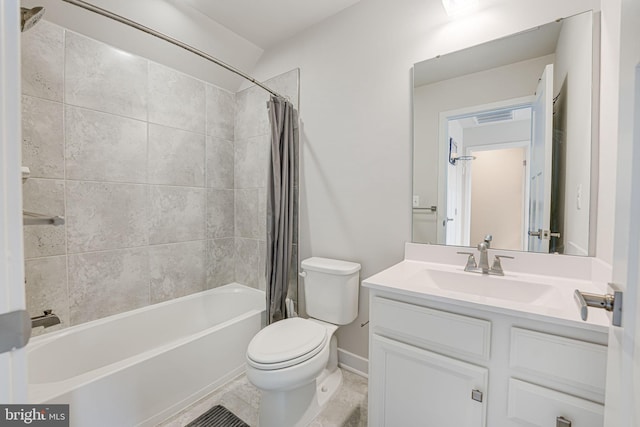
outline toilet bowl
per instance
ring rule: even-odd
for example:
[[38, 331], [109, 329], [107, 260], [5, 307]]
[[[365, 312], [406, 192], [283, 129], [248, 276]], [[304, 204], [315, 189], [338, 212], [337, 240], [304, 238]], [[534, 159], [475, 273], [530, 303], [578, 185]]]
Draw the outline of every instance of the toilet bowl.
[[342, 380], [342, 375], [337, 365], [337, 341], [334, 333], [338, 326], [311, 319], [293, 318], [280, 321], [264, 329], [254, 337], [247, 351], [247, 379], [261, 391], [259, 427], [300, 427], [308, 425], [338, 388]]
[[[334, 334], [339, 325], [352, 322], [357, 315], [358, 281], [359, 264], [322, 258], [310, 258], [302, 262], [305, 280], [304, 287], [307, 298], [307, 311], [312, 318], [304, 319], [299, 317], [281, 320], [266, 327], [256, 334], [248, 346], [246, 357], [248, 380], [261, 391], [259, 418], [259, 427], [305, 427], [319, 414], [322, 408], [339, 387], [342, 381], [342, 375], [337, 362], [337, 339]], [[315, 295], [313, 302], [308, 299]]]

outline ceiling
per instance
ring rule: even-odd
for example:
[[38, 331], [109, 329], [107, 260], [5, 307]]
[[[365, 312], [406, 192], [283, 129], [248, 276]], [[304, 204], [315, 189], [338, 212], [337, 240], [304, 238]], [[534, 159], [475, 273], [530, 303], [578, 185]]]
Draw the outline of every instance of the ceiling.
[[360, 0], [235, 0], [182, 0], [187, 4], [213, 20], [229, 29], [259, 47], [265, 50], [307, 28], [314, 25], [335, 14], [359, 2]]
[[425, 85], [518, 62], [554, 53], [562, 25], [562, 21], [556, 21], [526, 31], [455, 52], [440, 56], [417, 63], [414, 67], [414, 87]]

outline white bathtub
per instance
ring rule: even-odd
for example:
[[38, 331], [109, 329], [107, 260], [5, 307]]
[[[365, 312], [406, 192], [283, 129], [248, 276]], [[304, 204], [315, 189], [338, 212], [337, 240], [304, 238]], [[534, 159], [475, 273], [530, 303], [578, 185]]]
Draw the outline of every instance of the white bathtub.
[[265, 306], [264, 292], [236, 284], [232, 284], [76, 326], [32, 339], [27, 347], [29, 374], [29, 403], [70, 403], [71, 427], [104, 427], [152, 426], [208, 393], [244, 371], [246, 350], [249, 342], [263, 325]]

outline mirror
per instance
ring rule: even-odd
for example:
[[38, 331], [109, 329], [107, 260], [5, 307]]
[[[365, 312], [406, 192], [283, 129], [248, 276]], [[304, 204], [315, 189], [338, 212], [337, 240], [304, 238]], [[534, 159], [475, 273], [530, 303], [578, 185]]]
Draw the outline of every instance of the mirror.
[[590, 11], [510, 36], [415, 64], [413, 70], [413, 167], [412, 242], [475, 246], [486, 238], [491, 240], [491, 248], [577, 255], [594, 255], [596, 192], [597, 186], [591, 171], [596, 170], [597, 100], [598, 41], [597, 15]]

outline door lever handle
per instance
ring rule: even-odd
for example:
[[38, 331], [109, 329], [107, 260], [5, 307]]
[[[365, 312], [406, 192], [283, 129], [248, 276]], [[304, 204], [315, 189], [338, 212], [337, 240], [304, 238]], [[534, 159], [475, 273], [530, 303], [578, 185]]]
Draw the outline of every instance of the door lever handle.
[[621, 326], [622, 312], [622, 292], [616, 291], [612, 294], [608, 294], [602, 295], [584, 292], [576, 289], [574, 292], [574, 298], [578, 306], [582, 320], [586, 321], [588, 317], [588, 307], [601, 308], [613, 313], [612, 325], [616, 326]]

